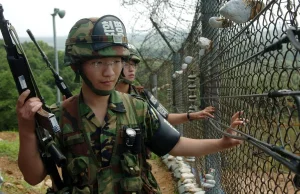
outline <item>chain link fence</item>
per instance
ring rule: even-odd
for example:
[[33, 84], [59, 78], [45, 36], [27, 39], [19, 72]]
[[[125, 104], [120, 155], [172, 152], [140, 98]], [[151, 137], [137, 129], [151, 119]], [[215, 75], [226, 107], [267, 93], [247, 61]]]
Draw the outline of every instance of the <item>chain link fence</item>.
[[[165, 56], [158, 55], [152, 63], [157, 63], [156, 68], [151, 70], [151, 76], [140, 82], [153, 90], [162, 104], [171, 112], [183, 112], [200, 110], [208, 106], [214, 106], [216, 110], [214, 119], [190, 122], [177, 127], [185, 137], [198, 138], [221, 138], [223, 133], [216, 131], [216, 127], [223, 130], [230, 125], [231, 116], [236, 112], [243, 110], [243, 117], [249, 119], [247, 125], [238, 129], [262, 142], [293, 154], [300, 159], [300, 65], [299, 42], [300, 2], [295, 0], [266, 0], [260, 1], [240, 0], [252, 9], [253, 18], [246, 22], [238, 24], [233, 22], [228, 28], [212, 28], [209, 24], [210, 17], [220, 17], [219, 9], [230, 1], [209, 0], [200, 0], [196, 3], [194, 17], [190, 31], [178, 52], [172, 51], [172, 45], [164, 45], [165, 50], [157, 51]], [[214, 188], [207, 190], [207, 193], [286, 193], [300, 193], [300, 188], [295, 183], [295, 170], [299, 171], [299, 160], [287, 159], [298, 165], [293, 171], [255, 145], [246, 141], [241, 145], [233, 149], [203, 157], [196, 158], [196, 167], [201, 177], [211, 168], [216, 170], [215, 179], [217, 183]], [[141, 55], [150, 57], [149, 50], [143, 45], [149, 45], [156, 49], [159, 41], [162, 45], [168, 41], [157, 30], [145, 41], [153, 44], [145, 44], [140, 46]], [[199, 43], [200, 36], [207, 38], [212, 41], [210, 47], [204, 50]], [[186, 70], [181, 71], [181, 66], [186, 56], [192, 56], [193, 60]], [[153, 75], [158, 76], [153, 87]], [[145, 76], [145, 72], [139, 72], [138, 76]], [[149, 60], [145, 59], [144, 63], [149, 63]], [[275, 95], [274, 91], [281, 95]]]

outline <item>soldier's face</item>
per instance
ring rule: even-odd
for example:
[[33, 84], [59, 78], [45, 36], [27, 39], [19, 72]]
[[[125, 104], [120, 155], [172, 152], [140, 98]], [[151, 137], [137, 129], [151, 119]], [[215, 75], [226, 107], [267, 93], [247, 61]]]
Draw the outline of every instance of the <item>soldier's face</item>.
[[83, 66], [83, 70], [88, 79], [90, 80], [95, 88], [101, 90], [112, 90], [114, 87], [117, 81], [123, 67], [124, 66], [124, 62], [122, 62], [121, 57], [105, 57], [107, 58], [102, 58], [89, 60], [84, 63]]
[[137, 64], [133, 61], [131, 59], [128, 63], [127, 61], [126, 63], [123, 70], [124, 75], [127, 80], [133, 81], [135, 80], [135, 76], [137, 68]]

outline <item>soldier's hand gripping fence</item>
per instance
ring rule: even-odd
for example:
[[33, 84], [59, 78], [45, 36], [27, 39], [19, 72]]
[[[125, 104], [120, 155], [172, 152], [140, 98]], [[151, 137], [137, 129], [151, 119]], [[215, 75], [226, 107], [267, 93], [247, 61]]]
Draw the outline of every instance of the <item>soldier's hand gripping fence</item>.
[[36, 134], [38, 139], [39, 145], [39, 149], [40, 153], [48, 174], [51, 176], [54, 183], [57, 187], [59, 189], [63, 188], [64, 186], [59, 175], [57, 171], [56, 165], [60, 167], [66, 163], [66, 159], [65, 157], [56, 146], [53, 140], [52, 136], [60, 132], [60, 128], [56, 120], [56, 118], [48, 109], [45, 105], [33, 77], [31, 70], [24, 52], [22, 47], [20, 43], [16, 32], [11, 24], [4, 18], [2, 5], [0, 3], [0, 27], [1, 31], [4, 41], [7, 54], [7, 59], [19, 94], [30, 88], [30, 93], [27, 99], [32, 97], [36, 97], [40, 98], [43, 103], [42, 109], [37, 112], [35, 120], [36, 126]]
[[[238, 130], [231, 129], [242, 136], [235, 136], [224, 132], [217, 127], [214, 122], [220, 124], [218, 125], [229, 127], [213, 119], [209, 118], [210, 123], [213, 127], [215, 129], [227, 136], [237, 139], [241, 139], [248, 142], [260, 150], [273, 158], [285, 166], [290, 170], [295, 173], [293, 181], [295, 186], [299, 189], [300, 187], [300, 158], [299, 156], [284, 149], [284, 143], [280, 146], [275, 145], [261, 141], [253, 137]], [[225, 70], [208, 80], [199, 84], [202, 85], [213, 80], [217, 79], [222, 75], [231, 70], [242, 65], [247, 61], [264, 54], [268, 52], [282, 49], [283, 45], [290, 42], [297, 50], [300, 50], [300, 44], [297, 40], [300, 36], [300, 30], [293, 27], [289, 27], [287, 31], [286, 35], [282, 37], [277, 41], [266, 47], [261, 51], [253, 55], [241, 62], [236, 65]], [[216, 98], [238, 98], [257, 97], [266, 96], [270, 98], [277, 98], [281, 97], [290, 96], [294, 98], [297, 108], [299, 116], [300, 110], [300, 91], [282, 90], [276, 91], [270, 91], [269, 93], [257, 94], [244, 95], [234, 96], [219, 96]], [[201, 99], [210, 99], [214, 97], [201, 97]], [[300, 115], [298, 120], [300, 121]]]
[[58, 75], [58, 74], [52, 67], [52, 66], [47, 57], [40, 47], [38, 43], [36, 41], [31, 31], [28, 28], [27, 32], [31, 39], [34, 43], [42, 56], [44, 60], [47, 64], [47, 66], [51, 71], [55, 80], [55, 83], [56, 85], [59, 89], [62, 94], [67, 98], [71, 97], [72, 95], [72, 94], [67, 86], [64, 81], [62, 77]]
[[[293, 172], [295, 173], [295, 175], [293, 181], [296, 187], [300, 189], [300, 158], [299, 156], [288, 151], [284, 149], [284, 146], [279, 146], [275, 145], [262, 141], [259, 140], [243, 132], [236, 129], [230, 127], [222, 123], [215, 119], [209, 118], [208, 118], [210, 123], [213, 127], [216, 130], [226, 136], [231, 138], [243, 140], [248, 142], [257, 148], [273, 158], [285, 166]], [[270, 97], [280, 97], [286, 95], [300, 94], [298, 93], [300, 92], [292, 92], [284, 90], [285, 91], [277, 91], [271, 92], [267, 95]], [[217, 127], [215, 123], [216, 123], [221, 126], [228, 128], [240, 135], [234, 135], [223, 131]]]

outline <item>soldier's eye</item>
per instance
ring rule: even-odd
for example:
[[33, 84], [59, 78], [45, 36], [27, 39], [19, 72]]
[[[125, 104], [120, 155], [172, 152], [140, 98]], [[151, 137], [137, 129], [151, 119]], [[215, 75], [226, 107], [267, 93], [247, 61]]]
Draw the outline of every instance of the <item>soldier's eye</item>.
[[113, 64], [118, 64], [122, 62], [118, 60], [117, 60], [113, 62], [115, 63]]

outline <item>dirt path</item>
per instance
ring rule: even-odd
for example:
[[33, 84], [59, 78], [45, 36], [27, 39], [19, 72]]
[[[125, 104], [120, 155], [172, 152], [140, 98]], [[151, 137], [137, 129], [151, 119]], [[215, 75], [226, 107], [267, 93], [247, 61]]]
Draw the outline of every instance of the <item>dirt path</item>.
[[[11, 161], [8, 157], [0, 157], [0, 172], [4, 178], [4, 182], [0, 190], [0, 194], [2, 190], [3, 194], [42, 194], [46, 193], [47, 186], [43, 182], [37, 186], [33, 187], [29, 185], [25, 182], [23, 177], [17, 165], [17, 161]], [[165, 166], [160, 160], [156, 159], [157, 160], [151, 160], [147, 161], [152, 165], [152, 171], [159, 184], [163, 194], [174, 194], [175, 192], [174, 186], [175, 184], [173, 180], [172, 175]], [[0, 140], [13, 141], [17, 141], [17, 133], [0, 132]]]
[[174, 181], [172, 174], [167, 168], [164, 163], [163, 164], [161, 160], [155, 159], [157, 160], [148, 160], [152, 167], [152, 172], [158, 183], [160, 187], [163, 194], [172, 194], [176, 193], [175, 190], [176, 184]]

